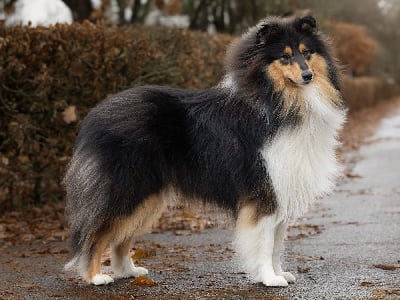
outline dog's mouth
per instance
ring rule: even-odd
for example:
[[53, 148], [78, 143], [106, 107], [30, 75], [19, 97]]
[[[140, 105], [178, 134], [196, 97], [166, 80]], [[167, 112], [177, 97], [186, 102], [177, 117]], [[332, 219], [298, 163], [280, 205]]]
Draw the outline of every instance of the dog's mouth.
[[299, 81], [299, 82], [292, 79], [288, 77], [288, 79], [287, 77], [289, 83], [293, 86], [297, 87], [301, 87], [309, 84], [313, 81], [312, 80], [306, 81], [303, 80]]

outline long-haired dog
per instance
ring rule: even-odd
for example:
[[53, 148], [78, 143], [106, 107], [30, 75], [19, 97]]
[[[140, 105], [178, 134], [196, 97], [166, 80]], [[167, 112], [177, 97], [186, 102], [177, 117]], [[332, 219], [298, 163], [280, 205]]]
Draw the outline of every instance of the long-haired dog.
[[100, 285], [112, 282], [113, 278], [101, 272], [101, 256], [106, 247], [111, 246], [111, 265], [116, 278], [144, 275], [149, 271], [133, 264], [129, 255], [132, 239], [148, 231], [163, 211], [171, 198], [217, 205], [229, 211], [236, 219], [235, 248], [251, 278], [268, 286], [285, 286], [296, 279], [292, 274], [281, 269], [280, 252], [289, 220], [304, 213], [312, 200], [331, 191], [340, 169], [335, 154], [337, 132], [344, 122], [345, 110], [339, 87], [338, 71], [325, 38], [317, 29], [315, 19], [309, 16], [301, 18], [269, 18], [252, 28], [229, 48], [226, 63], [226, 75], [218, 86], [205, 90], [184, 90], [155, 86], [147, 86], [130, 89], [110, 97], [102, 102], [88, 114], [81, 127], [64, 181], [66, 188], [71, 244], [74, 257], [67, 267], [78, 265], [81, 274], [89, 283]]

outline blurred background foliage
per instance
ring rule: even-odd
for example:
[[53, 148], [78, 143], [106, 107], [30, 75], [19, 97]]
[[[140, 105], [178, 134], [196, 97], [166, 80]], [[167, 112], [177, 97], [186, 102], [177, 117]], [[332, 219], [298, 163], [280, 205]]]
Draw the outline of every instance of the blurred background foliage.
[[[397, 49], [400, 39], [400, 33], [398, 29], [400, 25], [400, 0], [339, 0], [331, 1], [309, 0], [62, 0], [71, 8], [75, 21], [106, 19], [114, 24], [125, 25], [131, 24], [172, 25], [180, 27], [187, 27], [192, 30], [235, 34], [239, 34], [262, 19], [269, 15], [303, 14], [309, 12], [316, 16], [323, 28], [330, 32], [330, 27], [325, 25], [327, 20], [358, 25], [360, 30], [364, 30], [377, 41], [379, 47], [373, 46], [378, 55], [371, 69], [365, 70], [381, 76], [385, 76], [390, 80], [400, 81], [400, 56]], [[12, 13], [13, 7], [17, 0], [0, 0], [4, 3], [0, 8], [7, 13]], [[335, 26], [333, 30], [340, 30], [340, 26]], [[355, 49], [353, 56], [358, 54]], [[372, 44], [367, 42], [366, 47]], [[344, 63], [350, 63], [345, 59]], [[355, 72], [360, 72], [359, 68]]]
[[[90, 0], [64, 0], [74, 12], [77, 20], [104, 15], [113, 22], [118, 24], [139, 23], [144, 23], [157, 11], [161, 17], [174, 16], [187, 16], [189, 29], [234, 34], [240, 34], [250, 26], [254, 25], [261, 19], [269, 15], [286, 15], [296, 13], [304, 14], [310, 12], [317, 17], [324, 28], [325, 22], [320, 20], [330, 20], [338, 22], [350, 23], [359, 26], [374, 38], [380, 44], [378, 59], [373, 71], [375, 74], [389, 76], [391, 80], [400, 81], [400, 57], [398, 50], [400, 39], [400, 0], [338, 0], [332, 1], [310, 0], [167, 0], [97, 0], [97, 6], [101, 1], [101, 6], [97, 8], [97, 15], [92, 13], [94, 8]], [[357, 55], [359, 49], [355, 49], [353, 56]], [[372, 43], [368, 43], [364, 46], [369, 47]], [[327, 32], [331, 31], [328, 25]], [[371, 45], [377, 50], [375, 45]]]
[[[269, 15], [303, 15], [311, 13], [316, 17], [320, 26], [331, 38], [341, 63], [344, 67], [343, 88], [344, 94], [351, 111], [375, 104], [399, 93], [400, 71], [400, 56], [397, 49], [400, 42], [400, 0], [342, 0], [330, 1], [308, 0], [121, 0], [63, 0], [72, 11], [76, 24], [45, 27], [18, 26], [6, 27], [0, 21], [0, 212], [32, 204], [39, 205], [55, 200], [62, 200], [64, 194], [60, 182], [71, 153], [76, 132], [79, 124], [91, 107], [108, 95], [130, 87], [146, 84], [157, 84], [185, 88], [206, 88], [216, 84], [223, 74], [223, 61], [227, 45], [248, 28]], [[0, 18], [6, 18], [14, 13], [16, 0], [0, 0]]]

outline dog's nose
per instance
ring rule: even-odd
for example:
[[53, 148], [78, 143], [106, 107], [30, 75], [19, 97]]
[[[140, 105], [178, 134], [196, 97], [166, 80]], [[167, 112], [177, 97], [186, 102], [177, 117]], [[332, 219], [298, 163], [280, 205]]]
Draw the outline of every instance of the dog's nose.
[[304, 81], [305, 82], [307, 83], [311, 81], [313, 77], [313, 73], [309, 70], [304, 70], [301, 74], [302, 77]]

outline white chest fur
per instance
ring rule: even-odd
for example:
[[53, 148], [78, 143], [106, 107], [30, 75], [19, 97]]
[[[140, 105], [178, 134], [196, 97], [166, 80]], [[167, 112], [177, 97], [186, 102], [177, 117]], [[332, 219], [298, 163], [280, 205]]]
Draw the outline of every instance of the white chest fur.
[[333, 107], [329, 100], [324, 98], [316, 84], [311, 84], [303, 89], [303, 97], [308, 111], [307, 118], [300, 124], [294, 127], [280, 130], [272, 141], [266, 144], [261, 151], [278, 201], [278, 214], [285, 219], [297, 217], [304, 213], [315, 198], [330, 192], [334, 186], [335, 180], [339, 173], [341, 168], [337, 161], [335, 154], [335, 148], [337, 144], [337, 132], [341, 127], [345, 118], [345, 111]]

